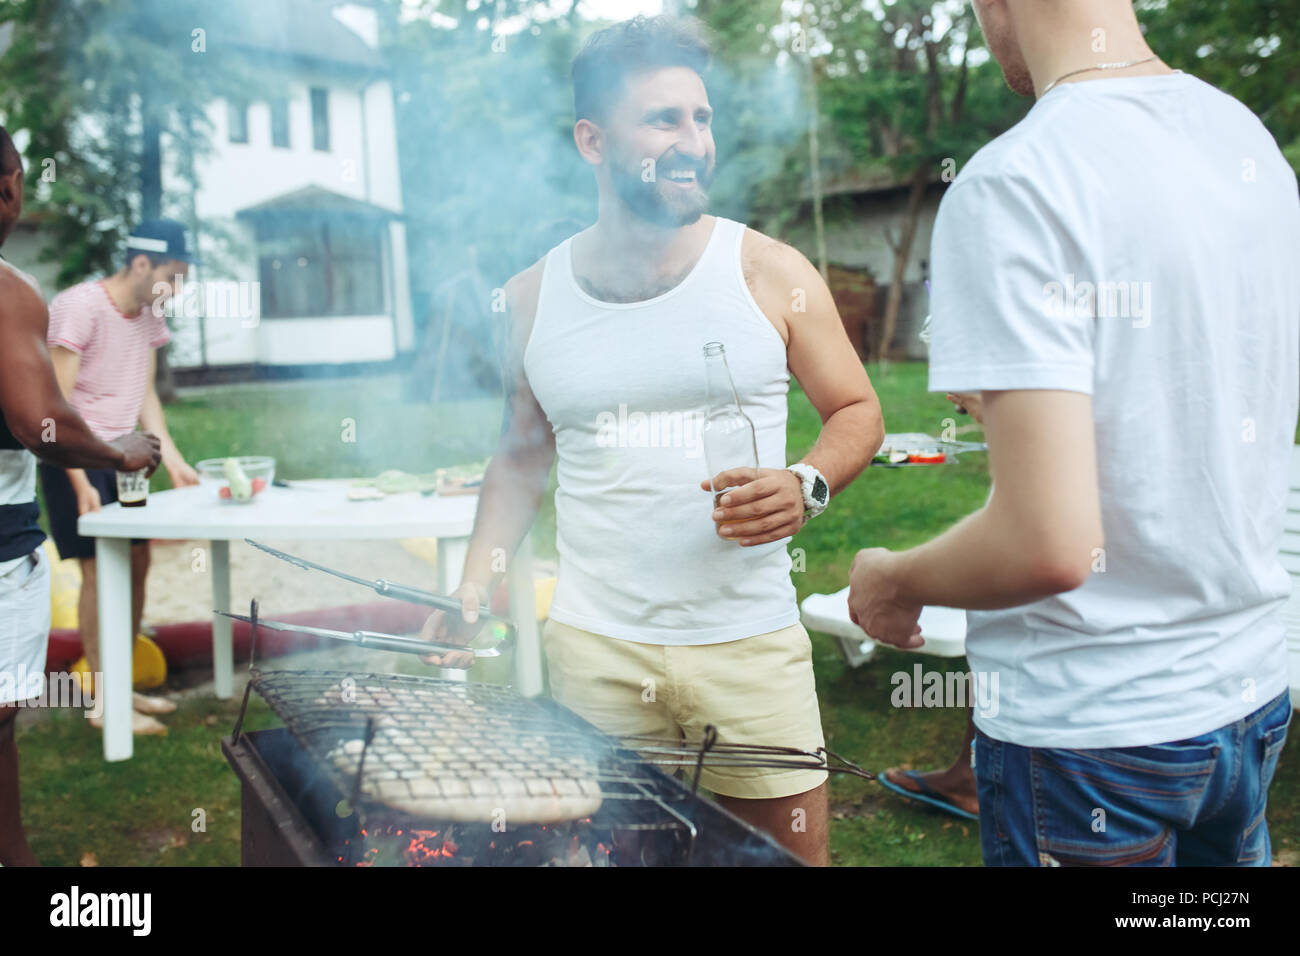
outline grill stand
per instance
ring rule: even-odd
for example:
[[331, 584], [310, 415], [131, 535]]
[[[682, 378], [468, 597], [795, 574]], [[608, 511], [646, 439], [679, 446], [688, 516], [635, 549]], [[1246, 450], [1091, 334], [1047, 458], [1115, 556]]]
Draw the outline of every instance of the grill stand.
[[[291, 783], [300, 800], [311, 789], [319, 801], [321, 787], [332, 787], [290, 729], [243, 734], [250, 692], [264, 677], [254, 668], [258, 629], [258, 604], [250, 601], [250, 675], [233, 733], [222, 740], [222, 751], [244, 784], [241, 797], [244, 865], [329, 865], [342, 862], [356, 863], [366, 837], [367, 802], [362, 789], [366, 757], [377, 731], [374, 717], [367, 717], [357, 771], [350, 783], [351, 804], [336, 795], [330, 808], [338, 819], [351, 820], [356, 839], [344, 840], [344, 847], [327, 848], [296, 799], [288, 794], [259, 752], [259, 745], [276, 751], [281, 773], [287, 753], [291, 775], [302, 774]], [[801, 865], [800, 861], [765, 834], [697, 794], [704, 762], [714, 750], [725, 760], [737, 761], [736, 748], [718, 747], [716, 728], [707, 726], [701, 745], [676, 752], [686, 766], [694, 765], [689, 787], [653, 765], [674, 766], [674, 748], [657, 748], [664, 758], [646, 763], [561, 706], [547, 699], [533, 700], [565, 728], [561, 736], [600, 737], [613, 746], [614, 765], [601, 767], [601, 785], [614, 784], [604, 795], [608, 806], [629, 809], [601, 811], [611, 817], [602, 824], [612, 833], [625, 831], [676, 832], [684, 852], [672, 862], [682, 865], [734, 862], [725, 851], [728, 838], [737, 845], [736, 855], [744, 862], [772, 865]], [[710, 816], [709, 857], [699, 862], [695, 856], [702, 836], [696, 820]], [[751, 766], [765, 765], [763, 751], [775, 753], [786, 748], [753, 748], [738, 757]], [[647, 815], [635, 806], [658, 808], [660, 819], [644, 822], [633, 818]], [[847, 761], [843, 762], [860, 776], [871, 776]], [[719, 838], [719, 831], [733, 831]], [[268, 699], [279, 714], [275, 700]]]
[[242, 782], [241, 801], [241, 865], [246, 867], [325, 866], [334, 864], [316, 834], [305, 821], [247, 736], [237, 740], [233, 735], [222, 739], [222, 752]]

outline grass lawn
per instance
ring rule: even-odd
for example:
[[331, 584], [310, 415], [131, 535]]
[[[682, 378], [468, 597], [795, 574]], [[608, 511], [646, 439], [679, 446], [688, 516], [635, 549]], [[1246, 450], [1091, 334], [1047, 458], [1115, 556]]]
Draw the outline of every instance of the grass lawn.
[[[25, 817], [35, 852], [46, 865], [77, 865], [88, 852], [99, 865], [238, 865], [239, 855], [239, 785], [220, 753], [219, 738], [231, 730], [239, 704], [201, 698], [186, 701], [169, 722], [167, 739], [137, 739], [135, 760], [112, 765], [102, 762], [99, 737], [76, 715], [63, 712], [20, 724]], [[242, 386], [186, 398], [166, 409], [171, 431], [189, 460], [233, 454], [275, 454], [283, 478], [372, 475], [390, 467], [419, 472], [492, 454], [499, 421], [499, 403], [479, 402], [432, 407], [401, 402], [395, 383], [330, 382], [278, 387]], [[834, 502], [826, 516], [810, 523], [791, 544], [805, 551], [805, 569], [793, 575], [799, 596], [843, 588], [853, 554], [864, 545], [903, 548], [917, 545], [983, 504], [989, 489], [985, 455], [968, 455], [959, 464], [925, 469], [870, 469]], [[952, 761], [964, 728], [965, 712], [891, 708], [889, 675], [922, 659], [927, 669], [965, 670], [965, 659], [921, 658], [884, 649], [858, 671], [847, 668], [832, 637], [813, 633], [814, 660], [828, 747], [874, 771], [900, 763], [924, 769]], [[838, 865], [978, 865], [980, 858], [977, 827], [913, 807], [872, 783], [846, 778], [832, 781], [832, 853]], [[938, 434], [953, 411], [942, 396], [927, 394], [924, 364], [870, 366], [890, 431]], [[1300, 765], [1293, 743], [1285, 750], [1271, 794], [1269, 817], [1276, 856], [1300, 863]], [[815, 412], [798, 390], [791, 394], [788, 455], [794, 461], [813, 445], [821, 425]], [[549, 502], [534, 529], [534, 547], [539, 555], [554, 555], [554, 517]], [[273, 725], [274, 719], [254, 696], [248, 729]], [[206, 832], [195, 832], [191, 824], [200, 808], [206, 817]]]

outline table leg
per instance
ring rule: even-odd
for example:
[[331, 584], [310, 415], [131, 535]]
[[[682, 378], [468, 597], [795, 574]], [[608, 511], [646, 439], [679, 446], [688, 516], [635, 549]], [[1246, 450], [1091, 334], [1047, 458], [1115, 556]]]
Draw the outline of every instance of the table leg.
[[133, 706], [132, 672], [133, 638], [131, 634], [131, 579], [129, 538], [95, 538], [99, 639], [102, 674], [104, 757], [109, 761], [129, 760], [133, 754], [132, 710]]
[[[464, 563], [468, 548], [468, 539], [439, 537], [437, 541], [437, 591], [445, 596], [458, 587], [463, 573]], [[466, 670], [439, 668], [439, 676], [445, 679], [465, 681], [469, 678]]]
[[[233, 692], [233, 653], [232, 622], [230, 618], [214, 614], [213, 621], [213, 656], [214, 690], [218, 699], [231, 699]], [[211, 540], [210, 545], [214, 610], [230, 611], [230, 583], [229, 542], [225, 540]]]
[[526, 535], [507, 570], [507, 580], [510, 602], [510, 615], [516, 626], [516, 646], [514, 654], [515, 689], [524, 696], [536, 696], [542, 692], [543, 686], [541, 655], [537, 623], [535, 585], [533, 577], [531, 543]]

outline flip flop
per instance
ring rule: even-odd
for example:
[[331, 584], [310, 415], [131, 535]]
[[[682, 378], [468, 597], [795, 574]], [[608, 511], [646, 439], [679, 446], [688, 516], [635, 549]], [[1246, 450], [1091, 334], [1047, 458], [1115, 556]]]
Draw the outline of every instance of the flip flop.
[[[168, 727], [151, 716], [132, 710], [132, 728], [133, 734], [140, 735], [168, 736]], [[89, 718], [88, 722], [90, 726], [101, 731], [103, 727], [103, 718]]]
[[178, 709], [176, 703], [166, 698], [146, 695], [138, 692], [133, 692], [133, 709], [140, 713], [153, 716], [169, 714], [174, 712]]
[[897, 770], [896, 772], [909, 778], [921, 788], [919, 791], [908, 790], [888, 779], [886, 775], [887, 771], [883, 771], [876, 775], [877, 782], [889, 790], [911, 800], [922, 802], [940, 810], [963, 819], [978, 821], [978, 816], [968, 812], [951, 802], [949, 798], [930, 787], [916, 770]]

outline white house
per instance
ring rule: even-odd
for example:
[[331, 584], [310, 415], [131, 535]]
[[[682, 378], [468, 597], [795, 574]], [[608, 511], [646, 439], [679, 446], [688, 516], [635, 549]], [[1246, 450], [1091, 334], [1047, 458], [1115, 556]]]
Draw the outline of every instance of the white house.
[[[265, 98], [242, 102], [215, 101], [208, 108], [214, 149], [198, 163], [195, 211], [201, 228], [196, 240], [203, 263], [191, 272], [196, 281], [177, 304], [170, 361], [173, 367], [316, 365], [391, 360], [414, 344], [392, 84], [377, 50], [377, 13], [367, 5], [316, 0], [234, 0], [250, 9], [233, 36], [207, 38], [210, 56], [232, 47], [268, 78]], [[170, 169], [164, 170], [164, 193], [175, 195], [191, 188]], [[163, 157], [176, 155], [164, 139]]]

